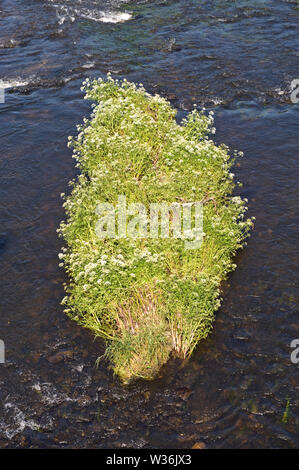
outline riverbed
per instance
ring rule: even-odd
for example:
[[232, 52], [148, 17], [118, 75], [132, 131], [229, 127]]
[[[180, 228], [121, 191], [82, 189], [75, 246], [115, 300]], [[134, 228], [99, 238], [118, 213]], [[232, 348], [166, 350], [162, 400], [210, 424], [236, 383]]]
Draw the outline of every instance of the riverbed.
[[[5, 88], [5, 103], [0, 104], [0, 128], [1, 146], [0, 171], [0, 337], [5, 343], [5, 364], [0, 364], [0, 447], [67, 448], [190, 448], [199, 441], [209, 448], [296, 448], [299, 442], [298, 365], [291, 362], [291, 340], [299, 338], [298, 315], [298, 262], [296, 244], [298, 240], [298, 105], [291, 100], [291, 82], [298, 77], [298, 33], [299, 3], [294, 0], [214, 1], [176, 0], [136, 1], [56, 0], [2, 0], [0, 4], [0, 87]], [[237, 257], [238, 267], [224, 287], [222, 305], [216, 316], [213, 332], [196, 350], [188, 363], [170, 360], [155, 381], [122, 386], [103, 360], [97, 369], [94, 362], [104, 351], [104, 343], [66, 317], [60, 304], [66, 279], [57, 257], [61, 247], [56, 230], [64, 215], [60, 193], [67, 192], [69, 180], [77, 174], [66, 139], [76, 133], [76, 125], [91, 113], [91, 104], [83, 100], [82, 81], [88, 77], [104, 77], [109, 70], [114, 78], [123, 78], [143, 84], [152, 93], [156, 92], [167, 98], [177, 110], [179, 120], [197, 104], [215, 112], [216, 142], [244, 152], [233, 172], [244, 185], [240, 194], [249, 200], [249, 214], [256, 217], [255, 227], [247, 247]]]

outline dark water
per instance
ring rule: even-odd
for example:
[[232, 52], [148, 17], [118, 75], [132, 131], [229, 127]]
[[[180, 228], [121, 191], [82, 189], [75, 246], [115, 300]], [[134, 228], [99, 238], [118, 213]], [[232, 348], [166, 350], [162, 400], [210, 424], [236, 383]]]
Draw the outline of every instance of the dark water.
[[[2, 0], [0, 6], [0, 86], [7, 86], [5, 104], [0, 104], [1, 155], [0, 160], [0, 313], [0, 337], [6, 344], [6, 365], [0, 364], [0, 447], [152, 447], [189, 448], [201, 440], [209, 448], [294, 448], [299, 444], [298, 366], [290, 361], [290, 341], [299, 337], [297, 288], [298, 268], [296, 243], [298, 239], [298, 105], [290, 102], [290, 82], [298, 77], [298, 1], [157, 1], [27, 0]], [[238, 268], [229, 280], [212, 335], [200, 346], [186, 365], [171, 360], [156, 380], [122, 387], [104, 362], [97, 370], [93, 363], [103, 351], [103, 344], [65, 317], [60, 306], [65, 278], [58, 266], [59, 241], [55, 230], [64, 216], [59, 195], [67, 189], [67, 183], [75, 174], [70, 152], [66, 146], [68, 135], [75, 134], [75, 126], [91, 109], [80, 93], [81, 81], [88, 76], [103, 76], [109, 70], [116, 76], [144, 83], [148, 90], [167, 97], [183, 116], [196, 102], [216, 111], [216, 140], [243, 151], [246, 157], [234, 171], [245, 184], [242, 194], [249, 198], [250, 214], [256, 216], [256, 226], [247, 248], [238, 257]], [[288, 416], [283, 419], [288, 399], [290, 404]]]

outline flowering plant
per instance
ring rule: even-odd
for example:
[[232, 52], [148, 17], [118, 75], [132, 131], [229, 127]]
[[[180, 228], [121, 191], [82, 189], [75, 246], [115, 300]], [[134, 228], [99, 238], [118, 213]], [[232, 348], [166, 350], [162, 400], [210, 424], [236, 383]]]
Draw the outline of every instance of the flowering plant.
[[[220, 285], [230, 271], [236, 268], [233, 259], [238, 249], [242, 247], [253, 223], [251, 219], [245, 219], [246, 200], [234, 195], [234, 175], [229, 171], [234, 162], [225, 146], [216, 146], [208, 136], [209, 132], [214, 133], [212, 112], [207, 116], [195, 109], [178, 125], [175, 119], [176, 112], [165, 99], [157, 95], [151, 96], [141, 85], [113, 80], [109, 74], [106, 80], [85, 81], [86, 98], [95, 102], [91, 118], [78, 127], [78, 136], [69, 140], [81, 175], [71, 183], [72, 191], [64, 202], [67, 217], [58, 230], [67, 243], [59, 257], [71, 281], [65, 286], [66, 296], [62, 302], [68, 315], [95, 334], [107, 340], [106, 357], [111, 360], [115, 371], [125, 383], [136, 377], [153, 378], [172, 353], [184, 358], [190, 355], [199, 341], [206, 338], [211, 329], [215, 311], [220, 307]], [[117, 205], [119, 195], [125, 195], [129, 203], [142, 203], [146, 208], [151, 203], [187, 203], [198, 200], [203, 206], [203, 241], [198, 249], [186, 250], [183, 238], [133, 237], [98, 238], [96, 233], [97, 217], [96, 209], [99, 202]]]

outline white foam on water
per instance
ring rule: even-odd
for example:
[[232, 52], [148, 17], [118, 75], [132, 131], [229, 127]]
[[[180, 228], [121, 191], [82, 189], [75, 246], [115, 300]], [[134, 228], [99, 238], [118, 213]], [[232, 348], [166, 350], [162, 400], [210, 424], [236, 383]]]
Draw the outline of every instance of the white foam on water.
[[90, 12], [80, 11], [80, 10], [75, 12], [80, 16], [84, 18], [93, 20], [97, 22], [108, 23], [122, 23], [131, 19], [132, 17], [133, 16], [129, 13], [123, 12], [107, 12], [101, 11], [97, 12], [96, 10]]
[[52, 405], [56, 405], [67, 402], [70, 402], [75, 401], [66, 395], [66, 394], [58, 392], [54, 385], [51, 383], [46, 383], [48, 382], [40, 383], [38, 382], [33, 385], [32, 384], [32, 389], [39, 393], [40, 397], [42, 403], [52, 406]]
[[65, 23], [66, 19], [66, 18], [65, 16], [61, 16], [57, 15], [58, 19], [58, 24], [61, 25]]
[[[36, 382], [31, 388], [38, 393], [41, 403], [51, 408], [51, 407], [66, 403], [76, 403], [82, 407], [89, 405], [93, 400], [88, 396], [83, 394], [72, 398], [64, 393], [58, 391], [54, 385], [55, 384], [44, 382], [45, 383]], [[90, 385], [92, 379], [87, 375], [82, 379], [82, 383], [86, 386]], [[83, 366], [80, 370], [82, 373]]]
[[28, 81], [23, 81], [19, 79], [5, 80], [0, 79], [0, 88], [4, 89], [21, 86], [24, 86], [28, 84]]
[[59, 26], [60, 25], [62, 25], [68, 21], [70, 21], [72, 24], [75, 20], [75, 16], [72, 15], [72, 11], [69, 9], [61, 7], [60, 9], [58, 8], [57, 7], [56, 14]]
[[113, 12], [105, 13], [103, 12], [102, 16], [100, 19], [101, 22], [108, 23], [118, 23], [127, 21], [131, 19], [132, 17], [133, 16], [129, 13], [121, 12]]
[[4, 405], [5, 414], [10, 415], [9, 424], [4, 423], [0, 421], [1, 427], [4, 431], [4, 435], [9, 439], [12, 439], [16, 435], [24, 431], [26, 427], [28, 427], [33, 430], [39, 429], [39, 425], [34, 421], [30, 419], [27, 419], [23, 411], [14, 404], [7, 401]]
[[223, 103], [223, 100], [222, 99], [217, 97], [213, 97], [211, 100], [215, 106], [219, 105]]
[[[74, 23], [76, 16], [83, 18], [89, 19], [97, 22], [108, 23], [122, 23], [131, 19], [133, 15], [127, 12], [113, 11], [114, 10], [106, 11], [100, 10], [93, 8], [92, 9], [79, 5], [76, 2], [75, 4], [71, 1], [66, 4], [57, 4], [56, 0], [47, 0], [53, 8], [55, 8], [59, 26], [62, 25], [69, 20]], [[120, 0], [119, 4], [121, 3], [126, 0]]]
[[95, 63], [96, 62], [89, 62], [91, 63], [87, 63], [83, 65], [82, 64], [82, 68], [87, 69], [94, 67]]
[[274, 90], [278, 95], [282, 95], [285, 94], [286, 90], [282, 90], [281, 88], [275, 88]]

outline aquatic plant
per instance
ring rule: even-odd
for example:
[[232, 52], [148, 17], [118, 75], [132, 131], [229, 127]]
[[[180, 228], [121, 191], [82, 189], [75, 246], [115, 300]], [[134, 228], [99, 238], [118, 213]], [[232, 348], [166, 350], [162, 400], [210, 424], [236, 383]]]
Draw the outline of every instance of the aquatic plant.
[[286, 405], [283, 415], [282, 420], [283, 424], [287, 424], [290, 417], [290, 412], [291, 406], [289, 398], [286, 403]]
[[[215, 312], [220, 306], [220, 285], [229, 272], [236, 268], [233, 259], [237, 251], [243, 247], [253, 221], [245, 218], [247, 200], [233, 195], [234, 177], [230, 170], [238, 153], [231, 158], [225, 145], [216, 146], [207, 134], [214, 132], [212, 111], [207, 115], [194, 109], [179, 125], [176, 121], [176, 112], [165, 99], [157, 95], [153, 96], [146, 92], [142, 85], [136, 85], [125, 80], [120, 82], [108, 75], [107, 80], [85, 81], [86, 98], [94, 102], [91, 117], [78, 126], [78, 136], [70, 140], [80, 173], [77, 179], [71, 182], [72, 190], [68, 198], [63, 195], [67, 219], [58, 230], [67, 243], [58, 256], [69, 277], [69, 283], [65, 285], [66, 295], [62, 302], [68, 316], [107, 341], [106, 357], [110, 359], [115, 372], [125, 383], [136, 377], [152, 379], [172, 354], [186, 359], [190, 355], [199, 341], [205, 339], [211, 330]], [[127, 201], [148, 207], [152, 203], [191, 203], [197, 200], [203, 207], [203, 230], [201, 247], [187, 250], [184, 236], [175, 238], [158, 236], [116, 237], [100, 238], [97, 234], [98, 214], [97, 205], [104, 202], [117, 207], [120, 195], [125, 195]], [[173, 214], [169, 224], [175, 222]]]

